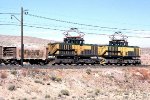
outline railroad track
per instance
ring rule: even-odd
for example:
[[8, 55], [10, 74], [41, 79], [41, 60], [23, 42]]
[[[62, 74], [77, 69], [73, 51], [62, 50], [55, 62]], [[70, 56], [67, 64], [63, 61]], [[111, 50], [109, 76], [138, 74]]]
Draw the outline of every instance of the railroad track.
[[56, 65], [54, 66], [50, 64], [48, 65], [43, 65], [45, 66], [37, 65], [24, 65], [23, 67], [19, 65], [0, 65], [0, 70], [9, 69], [25, 69], [23, 68], [28, 69], [32, 69], [36, 68], [45, 69], [77, 69], [92, 68], [117, 68], [115, 67], [120, 68], [131, 68], [129, 67], [141, 68], [139, 67], [144, 68], [145, 67], [146, 68], [150, 67], [150, 65], [143, 65], [133, 66], [135, 65], [124, 66], [110, 65], [104, 65], [106, 66], [98, 65], [81, 65], [83, 66], [79, 65]]

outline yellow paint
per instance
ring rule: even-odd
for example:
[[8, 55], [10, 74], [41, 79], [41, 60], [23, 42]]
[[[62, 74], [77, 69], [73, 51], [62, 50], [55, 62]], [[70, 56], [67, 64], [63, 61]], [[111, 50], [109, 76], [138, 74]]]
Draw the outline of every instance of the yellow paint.
[[[106, 51], [108, 50], [108, 46], [100, 46], [98, 47], [98, 55], [103, 55], [104, 54], [104, 55], [108, 55], [108, 53]], [[106, 52], [106, 53], [105, 52]], [[104, 53], [105, 53], [105, 54]]]
[[79, 55], [83, 52], [81, 51], [87, 50], [91, 50], [91, 46], [89, 45], [81, 45], [83, 46], [77, 45], [72, 45], [72, 48], [75, 49], [75, 50], [78, 56]]
[[[59, 42], [58, 44], [52, 43], [53, 44], [48, 44], [48, 51], [51, 55], [52, 54], [58, 49], [59, 49]], [[55, 53], [58, 54], [58, 51]]]
[[[134, 49], [135, 47], [119, 47], [118, 45], [118, 51], [122, 52], [117, 54], [120, 56], [128, 56], [128, 52], [131, 51], [135, 52], [133, 51], [135, 50], [136, 54], [140, 54], [140, 48], [138, 47], [137, 46], [136, 50]], [[80, 54], [86, 50], [91, 50], [91, 45], [81, 45], [83, 46], [79, 45], [71, 45], [73, 50], [74, 49], [75, 49], [75, 53], [78, 55], [82, 55]], [[102, 46], [98, 46], [98, 54], [99, 56], [108, 55], [108, 52], [105, 51], [108, 51], [108, 47], [110, 46], [104, 45]], [[53, 44], [48, 44], [48, 51], [51, 53], [49, 54], [53, 54], [57, 49], [61, 49], [60, 48], [59, 44], [61, 43], [51, 43]], [[115, 47], [112, 46], [111, 47], [114, 51]], [[54, 54], [59, 54], [59, 51], [58, 51]]]

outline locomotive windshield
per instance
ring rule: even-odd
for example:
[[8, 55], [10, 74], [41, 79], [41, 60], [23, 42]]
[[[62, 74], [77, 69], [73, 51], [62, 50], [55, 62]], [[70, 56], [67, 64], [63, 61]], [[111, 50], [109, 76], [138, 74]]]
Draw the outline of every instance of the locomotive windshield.
[[69, 43], [73, 44], [82, 45], [84, 44], [84, 39], [79, 37], [67, 37], [65, 38], [64, 39], [64, 43]]
[[109, 45], [120, 46], [128, 46], [128, 42], [124, 40], [111, 40], [113, 41], [109, 41]]

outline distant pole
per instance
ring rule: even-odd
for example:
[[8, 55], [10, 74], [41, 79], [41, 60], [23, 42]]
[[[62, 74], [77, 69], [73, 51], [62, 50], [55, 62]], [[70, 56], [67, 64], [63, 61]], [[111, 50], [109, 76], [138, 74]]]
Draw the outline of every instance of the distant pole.
[[23, 63], [24, 55], [24, 51], [23, 38], [23, 7], [21, 7], [21, 65], [23, 68]]

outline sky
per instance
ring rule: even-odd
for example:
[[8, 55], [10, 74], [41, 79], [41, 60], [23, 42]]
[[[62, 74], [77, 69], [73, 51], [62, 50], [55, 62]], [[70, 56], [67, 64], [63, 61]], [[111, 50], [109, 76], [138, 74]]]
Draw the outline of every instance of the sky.
[[[134, 37], [128, 37], [128, 41], [130, 46], [150, 47], [150, 38], [141, 38], [144, 37], [150, 37], [150, 5], [150, 0], [1, 0], [0, 3], [0, 34], [5, 35], [11, 35], [20, 36], [20, 20], [20, 15], [2, 14], [1, 13], [20, 13], [23, 6], [24, 12], [28, 12], [28, 15], [24, 14], [24, 28], [24, 36], [31, 36], [46, 39], [58, 41], [63, 41], [64, 36], [63, 34], [65, 30], [69, 30], [71, 28], [78, 28], [78, 30], [85, 33], [84, 40], [85, 38], [85, 43], [96, 44], [107, 44], [110, 39], [108, 35], [112, 35], [115, 32], [121, 31], [125, 35]], [[69, 33], [72, 35], [78, 35], [75, 33]], [[40, 18], [31, 15], [41, 16]], [[68, 22], [74, 22], [72, 23], [66, 23]], [[102, 34], [108, 34], [106, 35], [100, 35]]]

